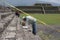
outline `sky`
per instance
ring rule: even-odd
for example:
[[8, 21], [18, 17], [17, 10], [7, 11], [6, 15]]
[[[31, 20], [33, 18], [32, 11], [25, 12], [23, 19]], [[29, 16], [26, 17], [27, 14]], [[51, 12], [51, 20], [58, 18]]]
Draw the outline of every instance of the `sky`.
[[[60, 0], [3, 0], [6, 1], [11, 4], [15, 6], [30, 6], [35, 4], [36, 3], [49, 3], [53, 5], [60, 5]], [[4, 3], [0, 1], [0, 4]]]

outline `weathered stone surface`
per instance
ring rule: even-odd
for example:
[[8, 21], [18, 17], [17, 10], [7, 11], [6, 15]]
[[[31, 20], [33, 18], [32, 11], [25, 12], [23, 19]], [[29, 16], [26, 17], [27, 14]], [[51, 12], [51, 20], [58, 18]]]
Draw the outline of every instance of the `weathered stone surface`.
[[[17, 18], [15, 16], [14, 18], [9, 25], [4, 31], [2, 35], [2, 40], [4, 39], [9, 40], [7, 39], [11, 40], [15, 39], [16, 33], [16, 25], [17, 27], [16, 23], [17, 24], [16, 20], [17, 22]], [[11, 26], [15, 24], [15, 27]], [[14, 21], [15, 19], [16, 21]]]
[[5, 23], [0, 23], [0, 28], [3, 28]]
[[[15, 16], [13, 20], [12, 20], [8, 26], [4, 31], [2, 34], [1, 40], [42, 40], [38, 38], [40, 37], [37, 35], [33, 35], [32, 32], [32, 27], [30, 26], [27, 28], [23, 28], [20, 23], [20, 19], [19, 18]], [[8, 19], [4, 19], [5, 21], [8, 20], [6, 21], [11, 20], [9, 18]], [[2, 23], [1, 25], [3, 26]], [[4, 23], [5, 23], [5, 22], [4, 21]], [[30, 30], [30, 31], [29, 32], [29, 30]]]
[[11, 26], [7, 28], [7, 30], [12, 31], [16, 31], [16, 27], [11, 27]]
[[15, 32], [7, 32], [5, 36], [5, 38], [14, 38], [16, 34]]

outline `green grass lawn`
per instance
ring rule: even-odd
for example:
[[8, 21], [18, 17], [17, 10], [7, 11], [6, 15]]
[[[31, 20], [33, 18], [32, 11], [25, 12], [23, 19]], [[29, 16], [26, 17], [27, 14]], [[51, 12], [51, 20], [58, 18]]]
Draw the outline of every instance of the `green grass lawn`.
[[[40, 20], [48, 24], [55, 24], [59, 25], [60, 23], [60, 14], [29, 14]], [[23, 15], [25, 16], [24, 13]], [[21, 16], [22, 16], [22, 15], [21, 14]]]

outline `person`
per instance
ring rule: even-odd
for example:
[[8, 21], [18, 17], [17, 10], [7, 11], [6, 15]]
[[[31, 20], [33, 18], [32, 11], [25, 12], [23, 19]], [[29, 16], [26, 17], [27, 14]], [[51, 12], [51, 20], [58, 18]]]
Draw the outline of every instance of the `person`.
[[36, 20], [36, 19], [30, 16], [25, 16], [24, 18], [23, 16], [23, 21], [27, 22], [27, 23], [32, 25], [32, 32], [35, 36], [37, 32]]
[[17, 12], [16, 10], [15, 15], [19, 17], [20, 15], [18, 10]]

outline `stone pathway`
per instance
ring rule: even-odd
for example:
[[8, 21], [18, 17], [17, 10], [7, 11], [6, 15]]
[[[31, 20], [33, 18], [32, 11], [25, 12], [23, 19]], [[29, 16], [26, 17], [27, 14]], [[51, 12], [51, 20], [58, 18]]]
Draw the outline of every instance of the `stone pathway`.
[[[29, 29], [26, 29], [21, 26], [19, 21], [20, 21], [18, 18], [18, 23], [17, 27], [16, 36], [17, 39], [15, 40], [43, 40], [38, 36], [40, 35], [33, 35], [32, 33], [32, 28], [30, 27], [27, 28]], [[30, 29], [31, 31], [29, 31]]]
[[[28, 27], [28, 29], [23, 28], [21, 24], [20, 23], [20, 18], [19, 18], [15, 16], [14, 17], [13, 19], [11, 17], [15, 14], [10, 15], [12, 16], [7, 17], [0, 21], [0, 26], [1, 24], [2, 26], [2, 27], [4, 30], [2, 33], [2, 35], [0, 39], [1, 40], [43, 40], [37, 35], [33, 35], [32, 33], [32, 28], [30, 27]], [[3, 24], [5, 23], [6, 24], [10, 19], [11, 21], [10, 22], [7, 27], [3, 26], [1, 23], [3, 22]], [[30, 29], [31, 31], [29, 31]], [[4, 27], [5, 27], [5, 28], [4, 29]], [[12, 20], [11, 20], [11, 19], [12, 19]], [[0, 27], [1, 28], [1, 26]]]
[[14, 18], [7, 28], [5, 29], [2, 35], [1, 39], [4, 40], [15, 40], [16, 39], [15, 35], [16, 37], [16, 30], [17, 22], [17, 18], [15, 16]]

